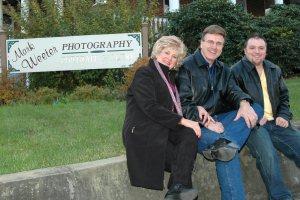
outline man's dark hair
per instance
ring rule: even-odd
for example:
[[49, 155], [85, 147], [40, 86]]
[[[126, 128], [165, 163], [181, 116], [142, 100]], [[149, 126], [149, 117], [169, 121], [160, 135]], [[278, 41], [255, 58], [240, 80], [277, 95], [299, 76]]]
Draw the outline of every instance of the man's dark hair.
[[256, 39], [260, 39], [264, 40], [264, 41], [267, 47], [267, 42], [265, 38], [265, 37], [258, 33], [253, 33], [249, 35], [244, 44], [244, 48], [246, 48], [249, 40], [253, 38]]
[[210, 34], [216, 34], [220, 35], [224, 37], [225, 40], [226, 36], [226, 33], [225, 28], [224, 30], [221, 26], [217, 25], [211, 25], [207, 27], [206, 27], [203, 32], [202, 35], [201, 41], [202, 40], [204, 40], [205, 35], [209, 33]]

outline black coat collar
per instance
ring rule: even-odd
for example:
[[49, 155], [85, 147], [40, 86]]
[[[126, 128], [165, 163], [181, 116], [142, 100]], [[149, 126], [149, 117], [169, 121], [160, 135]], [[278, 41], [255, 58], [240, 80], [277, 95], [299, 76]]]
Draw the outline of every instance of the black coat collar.
[[[248, 73], [252, 71], [254, 69], [256, 69], [254, 64], [253, 64], [248, 60], [246, 56], [245, 55], [242, 59], [242, 63], [243, 62], [246, 69]], [[263, 63], [264, 68], [275, 68], [273, 69], [277, 68], [273, 65], [275, 64], [270, 63], [268, 60], [264, 60]]]
[[[170, 77], [170, 79], [173, 84], [175, 83], [175, 76], [177, 71], [169, 68], [169, 67], [159, 62], [158, 62], [164, 74], [167, 79], [168, 80], [169, 80], [168, 77]], [[154, 63], [153, 61], [153, 65], [155, 65]]]

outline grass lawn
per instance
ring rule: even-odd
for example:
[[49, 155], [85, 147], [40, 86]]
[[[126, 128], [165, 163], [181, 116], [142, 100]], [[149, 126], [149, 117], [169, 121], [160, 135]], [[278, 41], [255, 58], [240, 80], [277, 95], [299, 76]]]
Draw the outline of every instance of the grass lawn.
[[286, 82], [287, 85], [289, 90], [290, 102], [290, 108], [293, 114], [293, 120], [291, 121], [296, 121], [300, 123], [300, 77], [296, 77], [298, 78], [287, 79]]
[[125, 153], [121, 138], [121, 132], [125, 111], [125, 102], [100, 102], [74, 103], [51, 105], [28, 105], [8, 106], [0, 107], [0, 174], [5, 174], [34, 169], [95, 160], [121, 155]]
[[[35, 169], [96, 160], [121, 155], [125, 153], [121, 136], [121, 131], [125, 113], [125, 102], [113, 101], [115, 102], [80, 102], [64, 104], [44, 105], [27, 105], [5, 106], [0, 107], [0, 174], [5, 174]], [[286, 80], [290, 93], [290, 99], [291, 109], [294, 114], [294, 121], [300, 122], [300, 77]]]

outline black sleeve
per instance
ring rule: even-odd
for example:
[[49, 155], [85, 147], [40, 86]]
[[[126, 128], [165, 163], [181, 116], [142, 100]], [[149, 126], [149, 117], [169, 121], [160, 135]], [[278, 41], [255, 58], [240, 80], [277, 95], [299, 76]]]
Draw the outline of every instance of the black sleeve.
[[191, 76], [189, 70], [185, 67], [187, 66], [182, 66], [179, 71], [179, 73], [177, 79], [177, 80], [181, 103], [183, 111], [183, 115], [187, 118], [192, 120], [197, 121], [199, 120], [199, 114], [198, 109], [196, 104], [193, 100], [193, 94], [191, 86]]

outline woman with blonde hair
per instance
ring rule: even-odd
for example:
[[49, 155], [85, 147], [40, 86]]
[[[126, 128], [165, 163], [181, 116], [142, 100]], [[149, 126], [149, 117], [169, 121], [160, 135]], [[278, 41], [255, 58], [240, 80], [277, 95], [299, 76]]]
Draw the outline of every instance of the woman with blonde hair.
[[183, 42], [177, 36], [162, 36], [155, 44], [152, 51], [151, 57], [147, 65], [140, 67], [136, 72], [132, 82], [128, 89], [127, 98], [126, 114], [123, 129], [123, 141], [126, 149], [127, 163], [130, 181], [133, 186], [159, 190], [163, 190], [164, 171], [171, 172], [168, 184], [168, 191], [164, 199], [176, 199], [193, 200], [197, 198], [198, 194], [197, 190], [192, 188], [192, 183], [191, 176], [197, 151], [197, 142], [201, 135], [201, 131], [198, 123], [184, 118], [182, 114], [181, 106], [177, 89], [175, 83], [176, 70], [181, 64], [186, 54], [186, 48]]

